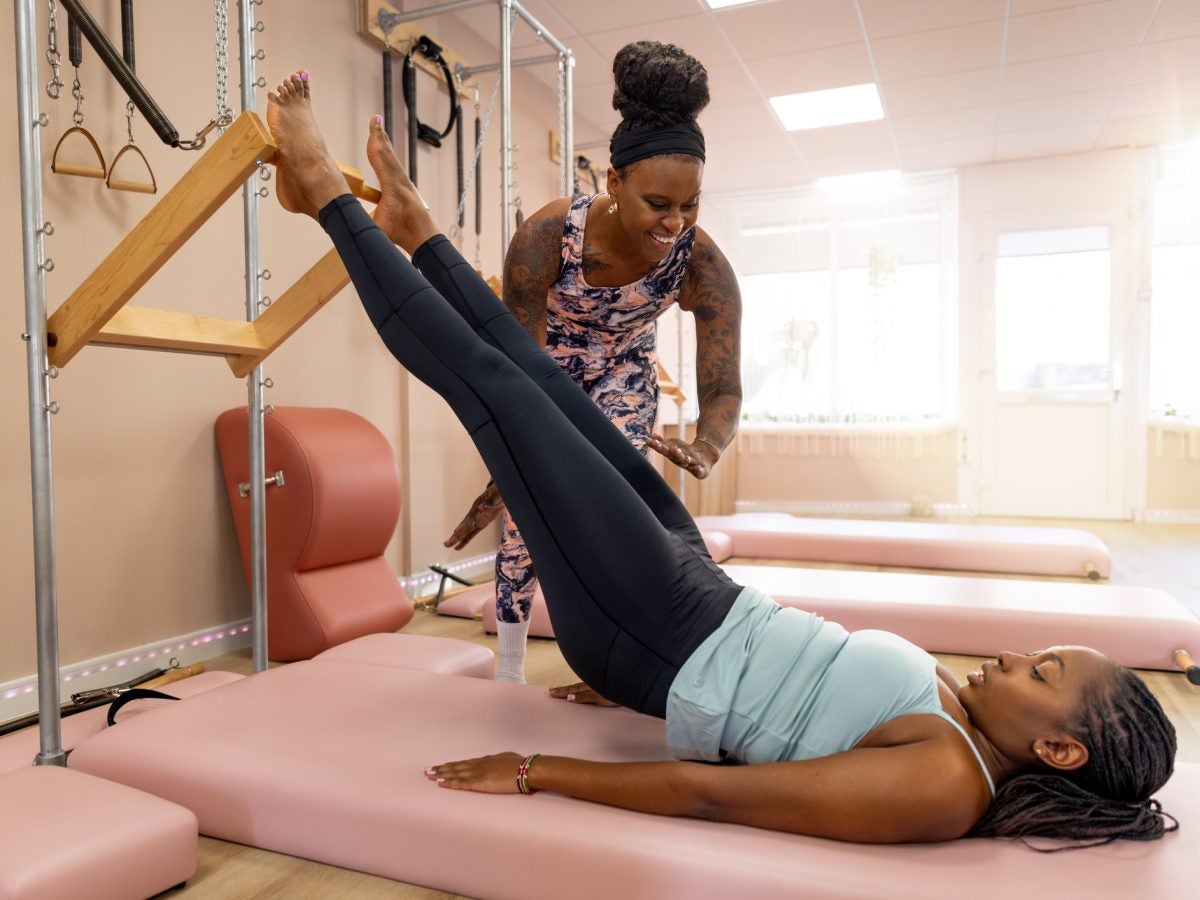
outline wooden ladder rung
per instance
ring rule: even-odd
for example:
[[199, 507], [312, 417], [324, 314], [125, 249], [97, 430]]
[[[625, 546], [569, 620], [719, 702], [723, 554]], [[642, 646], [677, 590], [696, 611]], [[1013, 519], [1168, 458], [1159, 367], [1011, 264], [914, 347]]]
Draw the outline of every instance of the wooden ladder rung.
[[263, 347], [260, 339], [250, 322], [202, 316], [181, 312], [126, 306], [116, 312], [106, 325], [93, 337], [92, 343], [135, 348], [207, 354], [238, 358], [247, 354], [261, 354]]
[[250, 325], [262, 347], [257, 353], [227, 360], [236, 377], [245, 377], [260, 363], [349, 283], [350, 278], [336, 250], [330, 250], [276, 300]]
[[260, 162], [272, 160], [276, 149], [265, 126], [253, 112], [245, 112], [232, 124], [51, 316], [47, 325], [50, 336], [49, 361], [60, 368], [99, 334], [115, 314], [255, 170]]

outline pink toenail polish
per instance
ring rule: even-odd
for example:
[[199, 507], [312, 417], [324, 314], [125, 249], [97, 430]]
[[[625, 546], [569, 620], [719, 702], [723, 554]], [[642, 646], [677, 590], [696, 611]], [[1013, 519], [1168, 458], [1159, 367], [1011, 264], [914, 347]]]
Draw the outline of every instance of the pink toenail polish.
[[305, 71], [300, 72], [300, 77], [302, 81], [307, 82], [309, 79], [309, 74]]
[[382, 124], [384, 118], [380, 115], [376, 115], [374, 118], [375, 124], [378, 125]]

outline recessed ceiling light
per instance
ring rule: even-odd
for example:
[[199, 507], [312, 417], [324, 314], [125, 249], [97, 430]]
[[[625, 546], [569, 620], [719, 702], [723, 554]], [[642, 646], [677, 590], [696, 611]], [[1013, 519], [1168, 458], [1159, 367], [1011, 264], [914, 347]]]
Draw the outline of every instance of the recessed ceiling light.
[[710, 9], [719, 9], [747, 4], [751, 3], [760, 2], [760, 0], [703, 0]]
[[790, 131], [795, 131], [882, 119], [884, 115], [877, 85], [873, 83], [780, 96], [770, 98], [770, 103], [786, 129]]

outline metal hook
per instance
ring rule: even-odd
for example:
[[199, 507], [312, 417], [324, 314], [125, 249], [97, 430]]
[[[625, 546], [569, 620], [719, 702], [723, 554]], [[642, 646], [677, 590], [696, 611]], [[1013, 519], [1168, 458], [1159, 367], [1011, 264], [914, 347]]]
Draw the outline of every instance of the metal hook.
[[41, 113], [34, 122], [34, 126], [48, 127], [50, 120], [46, 113]]
[[271, 276], [271, 272], [267, 269], [262, 269], [258, 277], [265, 281], [270, 280]]
[[263, 296], [259, 302], [259, 304], [263, 309], [268, 307], [273, 303], [272, 299], [268, 296]]
[[40, 230], [43, 234], [49, 236], [54, 234], [54, 227], [53, 223], [49, 221], [45, 221], [42, 226]]
[[54, 270], [55, 266], [54, 262], [52, 258], [46, 258], [40, 265], [39, 267], [46, 272], [50, 272]]
[[231, 114], [224, 114], [219, 117], [210, 121], [204, 128], [200, 130], [192, 140], [188, 141], [180, 141], [178, 145], [181, 149], [190, 150], [198, 150], [204, 147], [207, 136], [214, 128], [225, 128], [232, 124], [233, 119]]
[[261, 383], [262, 387], [269, 389], [274, 387], [274, 382], [270, 377], [266, 377]]
[[51, 379], [57, 379], [60, 373], [58, 366], [50, 365], [45, 372], [46, 376]]
[[52, 401], [43, 408], [51, 415], [57, 415], [61, 408], [57, 401]]

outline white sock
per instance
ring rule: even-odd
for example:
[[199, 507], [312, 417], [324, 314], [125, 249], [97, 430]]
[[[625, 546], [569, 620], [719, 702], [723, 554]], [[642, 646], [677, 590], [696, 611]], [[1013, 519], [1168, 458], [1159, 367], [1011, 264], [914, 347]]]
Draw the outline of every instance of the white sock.
[[525, 684], [524, 670], [525, 666], [526, 645], [529, 628], [529, 620], [519, 623], [497, 622], [499, 653], [495, 677], [496, 681]]

